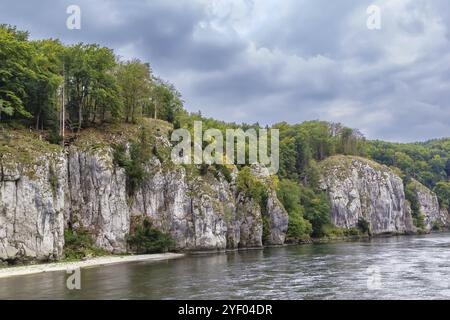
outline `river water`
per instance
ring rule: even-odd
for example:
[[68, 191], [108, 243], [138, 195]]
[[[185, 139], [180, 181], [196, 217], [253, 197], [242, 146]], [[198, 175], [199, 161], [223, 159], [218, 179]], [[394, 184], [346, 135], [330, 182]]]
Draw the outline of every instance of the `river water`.
[[0, 279], [0, 299], [446, 299], [450, 299], [450, 233], [432, 235], [379, 238], [364, 242], [352, 242], [306, 245], [227, 253], [189, 256], [185, 258], [160, 262], [141, 262], [86, 269], [81, 270], [81, 289], [68, 290], [66, 284], [69, 275], [65, 272], [58, 272]]

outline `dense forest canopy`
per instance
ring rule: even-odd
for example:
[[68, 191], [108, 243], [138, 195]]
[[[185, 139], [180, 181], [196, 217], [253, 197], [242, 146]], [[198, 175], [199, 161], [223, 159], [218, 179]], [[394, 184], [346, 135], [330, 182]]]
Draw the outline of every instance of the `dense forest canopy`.
[[[193, 120], [202, 120], [204, 129], [215, 128], [223, 131], [229, 128], [260, 128], [259, 124], [236, 124], [203, 117], [201, 113], [189, 113], [184, 109], [181, 95], [173, 85], [156, 77], [148, 63], [136, 59], [125, 61], [120, 60], [111, 49], [94, 44], [81, 43], [67, 46], [54, 39], [30, 41], [27, 33], [7, 25], [0, 25], [0, 126], [20, 127], [40, 129], [51, 143], [61, 143], [67, 135], [74, 136], [85, 128], [99, 127], [112, 123], [138, 123], [144, 116], [171, 122], [175, 128], [192, 128]], [[450, 139], [433, 140], [428, 142], [404, 144], [366, 140], [359, 131], [338, 124], [321, 121], [310, 121], [293, 125], [283, 122], [271, 126], [280, 130], [280, 164], [278, 190], [279, 196], [290, 215], [288, 237], [293, 241], [334, 232], [329, 221], [329, 206], [326, 196], [319, 188], [319, 171], [317, 163], [336, 154], [364, 156], [391, 167], [399, 173], [407, 185], [413, 178], [437, 192], [442, 207], [448, 208], [450, 196]]]

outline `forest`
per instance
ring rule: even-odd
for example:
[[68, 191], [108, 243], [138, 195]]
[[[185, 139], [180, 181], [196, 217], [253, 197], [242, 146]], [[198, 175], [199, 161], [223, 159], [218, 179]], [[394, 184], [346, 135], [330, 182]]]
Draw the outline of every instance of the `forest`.
[[[163, 120], [173, 124], [174, 128], [182, 127], [191, 129], [194, 120], [202, 120], [204, 128], [215, 128], [223, 131], [228, 128], [260, 128], [260, 124], [245, 124], [229, 123], [201, 116], [201, 112], [189, 113], [185, 108], [181, 95], [174, 86], [154, 75], [150, 64], [136, 59], [125, 61], [117, 57], [111, 49], [95, 44], [80, 43], [68, 46], [55, 39], [29, 40], [28, 32], [17, 30], [14, 26], [0, 25], [0, 128], [22, 128], [40, 131], [49, 142], [59, 144], [74, 138], [82, 130], [88, 128], [102, 128], [114, 123], [137, 123], [145, 117]], [[271, 127], [280, 130], [280, 169], [278, 173], [278, 195], [290, 216], [288, 238], [293, 241], [299, 241], [312, 236], [317, 237], [340, 232], [331, 226], [329, 215], [330, 208], [326, 195], [320, 190], [318, 162], [337, 154], [364, 156], [393, 168], [403, 178], [406, 188], [413, 178], [435, 191], [442, 207], [449, 208], [450, 190], [450, 138], [405, 144], [367, 140], [362, 133], [341, 124], [314, 120], [298, 124], [278, 123]]]

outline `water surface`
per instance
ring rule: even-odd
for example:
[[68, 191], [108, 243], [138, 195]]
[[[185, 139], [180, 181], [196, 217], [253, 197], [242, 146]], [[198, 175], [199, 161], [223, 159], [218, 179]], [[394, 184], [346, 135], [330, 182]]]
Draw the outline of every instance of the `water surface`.
[[450, 299], [450, 233], [422, 236], [380, 238], [369, 241], [307, 245], [228, 253], [190, 256], [180, 259], [161, 262], [141, 262], [86, 269], [81, 269], [81, 290], [70, 290], [66, 288], [67, 272], [58, 272], [0, 279], [0, 299], [410, 299]]

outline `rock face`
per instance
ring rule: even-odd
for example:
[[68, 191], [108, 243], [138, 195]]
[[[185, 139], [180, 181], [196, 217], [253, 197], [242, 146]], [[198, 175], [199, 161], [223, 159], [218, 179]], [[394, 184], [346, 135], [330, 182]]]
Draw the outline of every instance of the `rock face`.
[[[262, 169], [258, 167], [254, 174], [267, 185], [267, 204], [262, 207], [252, 197], [237, 191], [235, 184], [238, 172], [235, 167], [227, 178], [217, 169], [201, 174], [191, 172], [188, 168], [176, 165], [155, 155], [151, 156], [145, 164], [146, 177], [141, 185], [131, 195], [127, 189], [127, 176], [125, 170], [114, 163], [114, 151], [110, 144], [97, 144], [89, 146], [75, 144], [65, 149], [55, 146], [55, 152], [42, 151], [40, 156], [25, 166], [17, 157], [1, 158], [0, 195], [0, 260], [12, 262], [23, 260], [53, 260], [62, 257], [64, 244], [64, 230], [68, 228], [87, 231], [91, 235], [96, 246], [113, 253], [123, 253], [127, 251], [127, 238], [134, 222], [145, 217], [151, 220], [153, 225], [172, 236], [177, 250], [219, 250], [258, 247], [262, 247], [264, 228], [268, 235], [266, 244], [283, 244], [287, 227], [287, 214], [277, 198], [274, 189], [269, 183], [270, 177], [261, 173]], [[170, 147], [166, 137], [158, 137], [163, 146]], [[29, 159], [34, 155], [26, 154]], [[26, 147], [24, 153], [31, 147]], [[264, 226], [264, 220], [269, 222]]]
[[95, 245], [113, 253], [126, 251], [126, 237], [129, 232], [130, 219], [126, 195], [126, 177], [123, 169], [113, 165], [112, 160], [112, 151], [108, 149], [96, 152], [82, 151], [72, 146], [68, 151], [67, 189], [66, 200], [66, 226], [69, 225], [75, 229], [83, 229], [89, 231], [94, 237]]
[[426, 187], [417, 181], [413, 179], [411, 180], [410, 185], [415, 194], [417, 200], [419, 205], [420, 212], [424, 217], [425, 231], [429, 232], [436, 228], [446, 228], [450, 226], [449, 216], [447, 210], [440, 210], [437, 195]]
[[38, 157], [33, 164], [25, 165], [19, 163], [13, 164], [2, 161], [0, 183], [0, 260], [10, 261], [25, 260], [49, 260], [58, 258], [62, 253], [64, 242], [64, 190], [66, 174], [66, 160], [62, 152]]
[[402, 179], [388, 168], [366, 159], [356, 157], [336, 156], [327, 159], [321, 163], [322, 176], [321, 186], [328, 194], [332, 208], [331, 217], [332, 221], [336, 226], [346, 228], [356, 227], [360, 218], [368, 222], [372, 234], [395, 233], [409, 233], [415, 231], [412, 220], [410, 207], [405, 200], [405, 196]]

